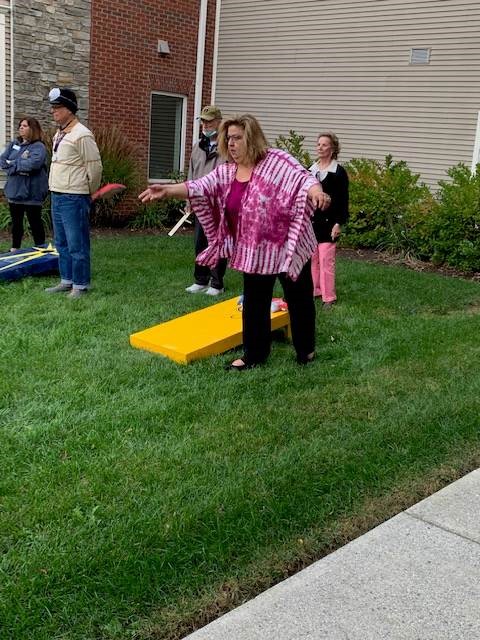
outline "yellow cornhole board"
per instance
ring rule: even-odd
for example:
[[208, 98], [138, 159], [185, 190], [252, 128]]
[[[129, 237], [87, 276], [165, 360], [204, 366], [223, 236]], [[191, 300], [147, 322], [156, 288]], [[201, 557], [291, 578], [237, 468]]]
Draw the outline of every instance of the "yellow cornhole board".
[[[186, 364], [194, 360], [222, 353], [242, 344], [242, 314], [237, 308], [238, 297], [236, 297], [154, 326], [131, 335], [130, 344], [134, 347], [163, 355], [179, 363]], [[289, 311], [280, 311], [271, 314], [271, 330], [283, 329], [290, 338]]]

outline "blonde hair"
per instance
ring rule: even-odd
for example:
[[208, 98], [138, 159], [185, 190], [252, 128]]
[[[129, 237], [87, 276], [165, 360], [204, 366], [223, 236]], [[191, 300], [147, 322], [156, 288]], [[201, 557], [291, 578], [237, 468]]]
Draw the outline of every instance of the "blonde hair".
[[322, 132], [317, 137], [317, 142], [321, 137], [325, 137], [329, 138], [332, 146], [332, 158], [336, 160], [340, 152], [340, 145], [338, 137], [332, 132]]
[[247, 160], [254, 165], [264, 158], [267, 152], [268, 147], [268, 143], [266, 138], [257, 119], [252, 115], [247, 113], [242, 115], [233, 115], [222, 120], [217, 137], [218, 150], [222, 156], [226, 159], [232, 160], [228, 151], [228, 130], [230, 126], [237, 126], [243, 129], [245, 137]]

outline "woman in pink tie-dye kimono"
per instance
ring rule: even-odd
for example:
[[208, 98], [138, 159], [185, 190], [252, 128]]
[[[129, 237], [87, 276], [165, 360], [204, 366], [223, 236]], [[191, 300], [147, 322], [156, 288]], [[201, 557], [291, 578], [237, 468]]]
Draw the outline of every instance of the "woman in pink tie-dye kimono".
[[219, 151], [228, 161], [200, 179], [173, 185], [152, 185], [138, 197], [144, 202], [169, 197], [188, 198], [192, 209], [203, 226], [209, 245], [197, 258], [198, 263], [214, 267], [221, 258], [228, 258], [230, 267], [243, 272], [243, 356], [228, 365], [229, 369], [240, 371], [252, 368], [265, 362], [270, 352], [270, 307], [275, 281], [278, 276], [282, 285], [289, 310], [293, 342], [299, 364], [305, 364], [313, 361], [315, 338], [315, 311], [310, 263], [310, 258], [317, 245], [310, 218], [316, 208], [326, 208], [330, 201], [315, 178], [290, 155], [277, 149], [268, 148], [267, 141], [256, 118], [249, 114], [223, 119], [217, 138]]

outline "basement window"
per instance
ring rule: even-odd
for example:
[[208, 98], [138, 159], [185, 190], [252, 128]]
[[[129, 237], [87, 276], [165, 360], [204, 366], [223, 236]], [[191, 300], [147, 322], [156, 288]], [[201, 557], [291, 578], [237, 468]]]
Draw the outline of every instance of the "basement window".
[[151, 102], [149, 157], [149, 180], [170, 180], [173, 173], [182, 171], [184, 167], [185, 143], [186, 97], [177, 95], [157, 93], [152, 93]]
[[430, 64], [430, 48], [412, 48], [410, 51], [410, 64]]

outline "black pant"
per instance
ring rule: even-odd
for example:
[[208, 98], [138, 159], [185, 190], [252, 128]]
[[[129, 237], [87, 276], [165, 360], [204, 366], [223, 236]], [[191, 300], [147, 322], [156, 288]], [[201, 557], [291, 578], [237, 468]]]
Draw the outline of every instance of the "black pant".
[[[243, 273], [244, 286], [243, 295], [243, 329], [244, 361], [249, 364], [259, 364], [265, 362], [270, 352], [271, 332], [270, 308], [276, 275], [264, 275]], [[284, 273], [278, 275], [288, 307], [292, 334], [292, 339], [298, 358], [303, 359], [314, 351], [315, 345], [315, 309], [310, 261], [308, 261], [297, 280], [293, 281]]]
[[24, 228], [23, 224], [24, 216], [25, 212], [29, 223], [35, 245], [41, 245], [45, 243], [45, 233], [41, 215], [42, 209], [42, 205], [33, 205], [14, 203], [9, 203], [9, 205], [12, 221], [12, 248], [20, 249], [23, 236]]
[[[221, 259], [216, 268], [210, 268], [206, 266], [199, 265], [195, 262], [194, 275], [194, 279], [195, 283], [204, 286], [209, 285], [217, 289], [223, 289], [224, 285], [223, 279], [225, 274], [227, 263], [227, 259]], [[207, 248], [208, 244], [205, 234], [201, 225], [196, 216], [195, 217], [194, 239], [195, 249], [195, 256], [198, 256], [203, 250]]]

